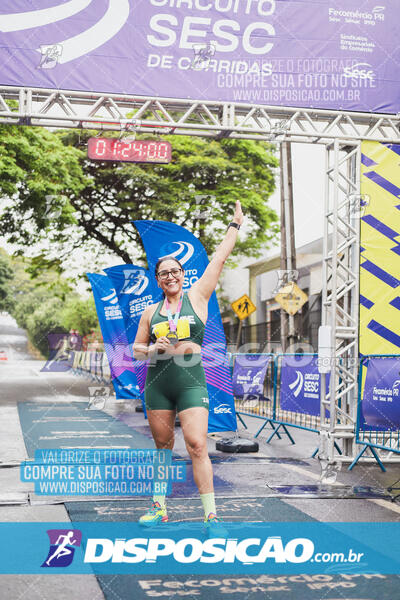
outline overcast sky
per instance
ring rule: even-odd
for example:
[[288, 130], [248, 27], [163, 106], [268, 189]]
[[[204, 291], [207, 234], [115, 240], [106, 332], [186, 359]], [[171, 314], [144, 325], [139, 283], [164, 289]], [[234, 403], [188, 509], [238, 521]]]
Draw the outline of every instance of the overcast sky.
[[[292, 161], [294, 208], [295, 233], [296, 249], [323, 236], [324, 173], [325, 165], [325, 146], [319, 145], [292, 143]], [[273, 248], [266, 250], [259, 259], [242, 259], [239, 269], [229, 272], [225, 272], [224, 279], [224, 290], [232, 302], [248, 291], [248, 270], [244, 268], [252, 263], [280, 253], [279, 239], [277, 245]], [[280, 216], [280, 181], [278, 172], [277, 179], [277, 188], [270, 200], [270, 204]]]

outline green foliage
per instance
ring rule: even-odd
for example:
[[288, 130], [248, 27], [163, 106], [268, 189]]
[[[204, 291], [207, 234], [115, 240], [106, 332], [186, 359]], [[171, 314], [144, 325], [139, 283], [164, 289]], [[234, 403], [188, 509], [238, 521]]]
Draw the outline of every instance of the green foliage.
[[[246, 219], [246, 225], [234, 250], [233, 256], [257, 257], [269, 244], [278, 232], [277, 216], [267, 203], [275, 187], [274, 170], [278, 163], [273, 145], [249, 140], [214, 140], [182, 136], [164, 136], [172, 144], [172, 162], [167, 165], [88, 161], [86, 154], [87, 139], [98, 132], [69, 130], [52, 133], [46, 130], [26, 127], [0, 126], [0, 196], [10, 198], [0, 219], [0, 232], [23, 252], [26, 246], [34, 244], [37, 251], [30, 265], [30, 272], [36, 277], [47, 267], [62, 273], [66, 260], [74, 249], [108, 252], [117, 255], [125, 262], [145, 263], [145, 253], [131, 220], [154, 219], [172, 221], [186, 228], [200, 238], [208, 254], [212, 254], [224, 235], [232, 216], [236, 199], [241, 200]], [[45, 196], [52, 198], [50, 210]], [[146, 139], [156, 138], [146, 134]]]
[[[279, 164], [271, 145], [247, 140], [205, 140], [198, 137], [164, 136], [172, 144], [172, 161], [169, 165], [96, 162], [85, 160], [82, 164], [85, 174], [92, 183], [81, 192], [80, 197], [72, 200], [77, 220], [85, 230], [83, 241], [96, 239], [105, 247], [117, 254], [126, 262], [132, 262], [131, 248], [136, 248], [136, 260], [146, 262], [140, 239], [131, 221], [145, 219], [157, 219], [175, 222], [191, 231], [200, 238], [208, 254], [212, 254], [224, 235], [233, 214], [236, 199], [240, 199], [247, 219], [247, 233], [236, 246], [234, 255], [258, 256], [263, 248], [274, 238], [277, 232], [277, 217], [266, 201], [275, 188], [273, 169]], [[77, 144], [78, 140], [70, 130], [67, 134], [60, 134], [65, 144]], [[79, 139], [81, 143], [91, 133], [85, 132]]]
[[62, 304], [59, 298], [51, 297], [36, 307], [35, 311], [27, 317], [26, 321], [28, 334], [31, 341], [35, 347], [39, 349], [42, 354], [47, 357], [49, 356], [48, 338], [48, 334], [54, 332], [67, 332], [62, 323]]
[[[64, 146], [58, 136], [43, 128], [25, 127], [10, 125], [0, 125], [0, 194], [2, 213], [0, 219], [0, 233], [7, 241], [20, 247], [17, 253], [23, 254], [27, 246], [41, 242], [49, 249], [65, 239], [66, 230], [76, 223], [69, 197], [78, 194], [87, 183], [83, 175], [79, 162], [84, 152], [70, 146]], [[61, 262], [57, 256], [53, 264], [61, 271]]]
[[34, 280], [30, 275], [30, 261], [9, 257], [4, 251], [0, 251], [0, 293], [3, 288], [1, 284], [1, 274], [3, 270], [12, 277], [7, 279], [8, 291], [8, 302], [4, 309], [11, 313], [21, 328], [26, 329], [30, 340], [43, 355], [48, 356], [47, 335], [53, 332], [68, 332], [72, 329], [78, 330], [81, 335], [85, 336], [98, 326], [98, 322], [93, 298], [83, 299], [74, 291], [69, 281], [60, 277], [56, 272], [48, 271], [41, 274]]
[[62, 322], [64, 327], [69, 331], [73, 329], [77, 330], [81, 336], [87, 336], [91, 331], [99, 326], [98, 320], [93, 297], [86, 299], [80, 299], [72, 298], [66, 302], [62, 311]]
[[0, 310], [9, 310], [11, 301], [11, 293], [10, 282], [13, 278], [13, 273], [8, 261], [6, 257], [0, 254]]

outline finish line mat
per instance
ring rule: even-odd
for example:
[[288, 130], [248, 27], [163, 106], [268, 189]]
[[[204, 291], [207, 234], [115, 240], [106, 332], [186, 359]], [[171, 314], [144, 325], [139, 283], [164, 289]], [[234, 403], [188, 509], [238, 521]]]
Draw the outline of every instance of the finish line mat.
[[[217, 497], [218, 514], [226, 521], [271, 521], [275, 522], [286, 521], [315, 521], [312, 517], [276, 498], [261, 498], [255, 497], [235, 498]], [[106, 521], [138, 521], [140, 516], [148, 509], [150, 501], [146, 498], [138, 500], [128, 500], [89, 502], [66, 502], [65, 506], [73, 522]], [[169, 521], [186, 522], [201, 521], [203, 513], [200, 498], [191, 499], [167, 498]]]
[[[106, 600], [143, 600], [151, 598], [177, 598], [186, 597], [201, 600], [221, 600], [229, 597], [235, 600], [345, 600], [380, 600], [384, 598], [397, 599], [400, 586], [400, 576], [374, 574], [360, 575], [351, 572], [349, 565], [343, 574], [284, 575], [271, 575], [267, 574], [247, 576], [217, 575], [134, 575], [96, 575]], [[218, 513], [227, 521], [264, 521], [279, 522], [314, 521], [308, 515], [276, 498], [246, 498], [241, 499], [217, 498]], [[148, 503], [143, 500], [87, 503], [83, 502], [65, 503], [72, 522], [84, 522], [136, 521], [148, 507]], [[168, 508], [170, 521], [198, 521], [202, 519], [202, 512], [200, 500], [192, 500], [168, 499]]]

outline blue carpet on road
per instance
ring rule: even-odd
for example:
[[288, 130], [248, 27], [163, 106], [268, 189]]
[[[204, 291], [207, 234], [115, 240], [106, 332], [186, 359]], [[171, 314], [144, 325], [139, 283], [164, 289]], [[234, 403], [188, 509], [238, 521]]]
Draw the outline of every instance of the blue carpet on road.
[[[27, 452], [30, 457], [34, 457], [35, 450], [40, 449], [73, 448], [103, 448], [107, 447], [118, 448], [134, 448], [139, 449], [154, 448], [153, 440], [117, 419], [99, 410], [87, 410], [83, 403], [56, 404], [48, 403], [20, 402], [18, 406], [21, 427]], [[194, 481], [191, 464], [187, 464], [187, 478], [185, 482], [173, 485], [173, 496], [184, 497], [197, 495], [197, 488]], [[214, 481], [215, 489], [222, 493], [232, 494], [232, 484], [215, 475]]]
[[68, 447], [81, 448], [85, 447], [144, 448], [155, 448], [152, 440], [117, 420], [113, 417], [99, 410], [87, 410], [86, 405], [80, 402], [63, 404], [24, 402], [18, 402], [19, 416], [25, 444], [29, 456], [33, 457], [36, 449], [51, 449]]

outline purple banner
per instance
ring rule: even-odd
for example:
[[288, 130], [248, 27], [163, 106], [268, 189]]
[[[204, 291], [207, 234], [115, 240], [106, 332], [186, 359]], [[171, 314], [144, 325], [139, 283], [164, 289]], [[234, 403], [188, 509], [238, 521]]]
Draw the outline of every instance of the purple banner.
[[[320, 416], [320, 375], [318, 371], [318, 356], [310, 356], [304, 355], [292, 356], [282, 356], [281, 363], [280, 390], [280, 408], [284, 410], [317, 416]], [[330, 374], [326, 375], [326, 390], [328, 393], [329, 388]]]
[[361, 405], [362, 411], [362, 419], [361, 423], [381, 429], [390, 430], [398, 430], [400, 427], [400, 358], [370, 358], [365, 364], [367, 371]]
[[400, 11], [400, 0], [377, 4], [374, 0], [312, 0], [76, 0], [17, 0], [3, 0], [0, 9], [0, 57], [2, 68], [0, 84], [176, 98], [241, 102], [245, 103], [395, 113], [400, 112], [400, 48], [398, 44], [398, 18]]
[[233, 372], [233, 392], [235, 397], [240, 398], [245, 398], [249, 395], [254, 396], [258, 396], [264, 398], [264, 383], [268, 367], [272, 357], [268, 355], [250, 354], [245, 355], [236, 355]]

